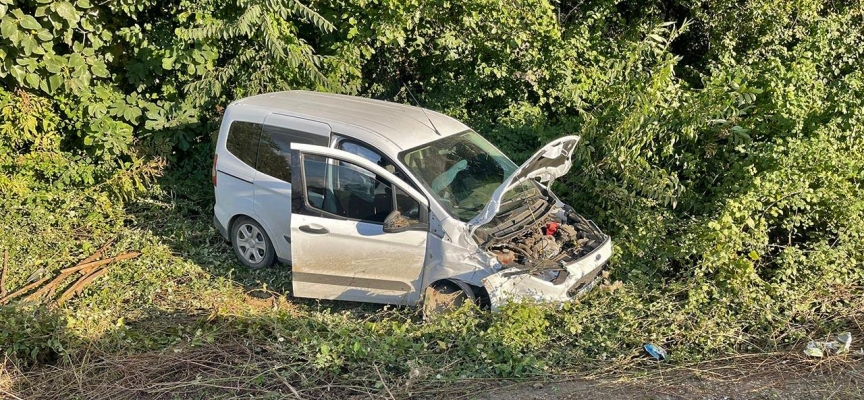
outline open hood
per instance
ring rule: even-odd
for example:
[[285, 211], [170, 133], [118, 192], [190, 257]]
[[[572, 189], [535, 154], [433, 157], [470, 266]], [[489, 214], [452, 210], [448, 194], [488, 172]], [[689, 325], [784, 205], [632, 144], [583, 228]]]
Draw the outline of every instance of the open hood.
[[491, 221], [500, 209], [502, 199], [507, 192], [519, 184], [530, 179], [538, 179], [540, 183], [546, 184], [566, 174], [572, 166], [572, 155], [580, 137], [573, 135], [559, 138], [547, 144], [537, 152], [518, 168], [494, 191], [490, 200], [481, 212], [469, 222], [472, 230]]

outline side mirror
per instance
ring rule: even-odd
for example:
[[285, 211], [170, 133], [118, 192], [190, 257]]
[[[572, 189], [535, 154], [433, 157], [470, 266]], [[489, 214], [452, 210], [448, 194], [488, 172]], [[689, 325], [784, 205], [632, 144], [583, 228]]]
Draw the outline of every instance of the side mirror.
[[402, 216], [401, 212], [397, 210], [394, 210], [387, 216], [383, 223], [383, 231], [386, 233], [397, 233], [406, 231], [412, 226], [409, 220]]

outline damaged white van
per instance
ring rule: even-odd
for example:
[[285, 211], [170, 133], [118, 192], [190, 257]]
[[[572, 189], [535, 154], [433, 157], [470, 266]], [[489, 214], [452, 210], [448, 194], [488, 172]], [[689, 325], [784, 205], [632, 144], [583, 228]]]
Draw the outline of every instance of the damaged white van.
[[301, 91], [290, 91], [253, 96], [234, 102], [225, 109], [211, 174], [215, 192], [214, 225], [231, 244], [240, 262], [251, 268], [265, 267], [279, 260], [291, 265], [293, 296], [407, 305], [437, 308], [474, 300], [495, 309], [508, 300], [565, 301], [590, 288], [612, 252], [611, 238], [548, 190], [554, 180], [568, 172], [578, 136], [565, 136], [546, 145], [519, 167], [493, 145], [459, 121], [433, 111], [405, 105], [350, 96]]

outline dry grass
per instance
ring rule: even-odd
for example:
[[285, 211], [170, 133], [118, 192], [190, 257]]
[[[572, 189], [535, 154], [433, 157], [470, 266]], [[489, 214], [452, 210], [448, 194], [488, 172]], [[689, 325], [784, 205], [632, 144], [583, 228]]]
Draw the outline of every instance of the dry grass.
[[7, 395], [31, 399], [82, 398], [97, 400], [192, 398], [207, 398], [262, 397], [271, 396], [279, 398], [340, 398], [358, 396], [380, 398], [404, 397], [410, 394], [403, 386], [391, 393], [389, 386], [398, 384], [389, 381], [379, 372], [375, 375], [380, 380], [340, 377], [316, 371], [303, 361], [285, 357], [268, 349], [237, 341], [229, 344], [218, 344], [131, 355], [105, 354], [91, 353], [76, 363], [62, 362], [55, 366], [45, 366], [24, 373], [9, 365], [2, 375], [5, 385], [0, 387]]
[[[423, 397], [473, 398], [480, 394], [504, 398], [515, 393], [529, 399], [536, 395], [535, 383], [568, 388], [569, 398], [581, 398], [572, 393], [593, 394], [597, 398], [629, 397], [634, 394], [647, 393], [673, 398], [721, 398], [729, 393], [734, 398], [775, 398], [821, 398], [853, 398], [864, 394], [864, 370], [861, 359], [849, 354], [818, 359], [807, 357], [801, 351], [806, 343], [804, 338], [787, 350], [735, 355], [698, 363], [657, 363], [641, 354], [609, 361], [573, 361], [568, 370], [558, 370], [540, 377], [530, 376], [517, 380], [503, 380], [490, 375], [473, 378], [437, 377], [435, 372], [405, 368], [394, 370], [372, 363], [351, 364], [350, 369], [335, 370], [316, 367], [314, 359], [305, 359], [294, 350], [303, 338], [313, 337], [312, 331], [284, 331], [298, 336], [284, 339], [293, 346], [283, 346], [275, 338], [244, 336], [243, 330], [231, 325], [231, 319], [210, 319], [205, 312], [197, 315], [179, 313], [155, 316], [152, 320], [135, 321], [135, 330], [156, 337], [178, 326], [193, 326], [204, 319], [223, 335], [213, 342], [193, 344], [185, 342], [161, 347], [155, 351], [103, 351], [85, 344], [78, 351], [62, 356], [51, 365], [43, 364], [21, 369], [8, 358], [0, 368], [0, 398], [45, 399], [67, 398], [106, 399], [245, 398], [394, 398]], [[274, 309], [293, 310], [285, 297], [263, 292], [248, 292], [241, 301], [254, 310], [267, 313]], [[860, 313], [854, 313], [845, 319], [853, 329], [853, 349], [859, 349], [864, 341]], [[446, 362], [472, 362], [462, 357], [439, 359]], [[389, 311], [366, 314], [369, 319], [382, 317]], [[561, 397], [551, 391], [548, 396]]]
[[[0, 395], [15, 399], [83, 398], [96, 400], [202, 398], [379, 398], [386, 399], [416, 397], [474, 398], [481, 394], [490, 398], [533, 398], [550, 396], [572, 398], [611, 398], [650, 394], [674, 398], [707, 398], [727, 396], [734, 398], [855, 398], [864, 394], [864, 362], [850, 354], [820, 360], [805, 357], [798, 349], [782, 353], [739, 355], [701, 363], [675, 365], [638, 359], [608, 364], [592, 372], [551, 375], [540, 379], [508, 380], [482, 379], [437, 380], [433, 377], [391, 376], [374, 364], [371, 370], [339, 374], [317, 371], [308, 360], [300, 360], [276, 349], [235, 340], [229, 343], [174, 348], [162, 351], [130, 355], [91, 352], [74, 362], [67, 360], [23, 372], [8, 361], [0, 372]], [[537, 390], [537, 382], [557, 392]]]
[[261, 378], [273, 378], [281, 373], [278, 362], [257, 356], [246, 346], [240, 343], [233, 343], [129, 355], [89, 353], [79, 362], [72, 363], [64, 362], [56, 366], [42, 367], [17, 376], [16, 385], [21, 395], [34, 399], [53, 398], [62, 393], [67, 397], [81, 396], [91, 399], [195, 398], [206, 392], [216, 392], [228, 395], [261, 394], [265, 392], [280, 390]]
[[[849, 354], [821, 359], [808, 358], [802, 351], [807, 339], [824, 340], [820, 337], [804, 338], [787, 349], [753, 354], [741, 354], [699, 363], [658, 363], [635, 351], [632, 356], [617, 358], [613, 361], [575, 360], [565, 370], [557, 370], [546, 375], [507, 380], [485, 375], [474, 378], [457, 378], [458, 373], [440, 378], [429, 367], [447, 370], [450, 366], [438, 364], [473, 362], [462, 356], [432, 358], [414, 374], [414, 367], [393, 369], [364, 360], [337, 371], [316, 366], [314, 359], [308, 359], [294, 351], [302, 340], [333, 333], [313, 333], [322, 326], [288, 325], [281, 331], [293, 346], [281, 346], [273, 336], [248, 336], [228, 318], [214, 318], [203, 310], [198, 314], [183, 313], [156, 315], [151, 319], [133, 321], [134, 330], [154, 337], [173, 336], [170, 331], [178, 326], [193, 327], [204, 321], [220, 336], [212, 343], [190, 343], [186, 341], [159, 347], [155, 352], [133, 349], [105, 352], [86, 344], [49, 365], [43, 364], [22, 369], [8, 360], [0, 367], [0, 398], [45, 399], [68, 398], [103, 399], [246, 398], [394, 398], [423, 397], [474, 398], [481, 394], [505, 398], [514, 393], [522, 393], [524, 398], [536, 398], [535, 382], [568, 388], [568, 398], [581, 398], [572, 393], [594, 394], [596, 398], [630, 397], [635, 394], [650, 393], [671, 398], [721, 398], [729, 393], [735, 398], [853, 398], [864, 396], [862, 360]], [[242, 308], [265, 314], [277, 309], [301, 319], [305, 318], [286, 297], [263, 291], [248, 291], [240, 300]], [[864, 341], [860, 312], [844, 316], [845, 326], [853, 326], [853, 349], [859, 349]], [[390, 320], [388, 311], [364, 313], [358, 311], [355, 322], [362, 323], [377, 319]], [[223, 315], [234, 310], [230, 307], [220, 311]], [[808, 325], [808, 331], [817, 331], [815, 326]], [[307, 353], [305, 357], [314, 358], [314, 353]], [[562, 396], [541, 391], [552, 397]]]

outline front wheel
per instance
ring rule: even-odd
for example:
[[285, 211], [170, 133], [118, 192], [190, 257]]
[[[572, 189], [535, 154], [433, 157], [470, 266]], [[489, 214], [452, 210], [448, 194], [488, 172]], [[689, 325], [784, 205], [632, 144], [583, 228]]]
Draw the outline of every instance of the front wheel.
[[231, 231], [231, 241], [235, 254], [241, 262], [247, 267], [253, 269], [263, 268], [272, 265], [275, 259], [275, 251], [270, 239], [261, 225], [252, 219], [247, 217], [240, 217], [233, 223]]

